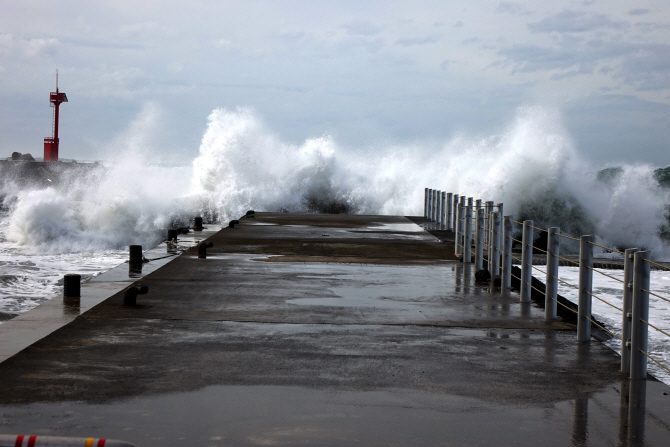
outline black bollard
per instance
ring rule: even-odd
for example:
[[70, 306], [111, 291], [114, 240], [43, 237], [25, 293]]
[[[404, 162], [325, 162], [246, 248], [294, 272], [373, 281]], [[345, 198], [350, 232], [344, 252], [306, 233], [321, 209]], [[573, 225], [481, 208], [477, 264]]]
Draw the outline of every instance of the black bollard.
[[167, 240], [170, 241], [176, 240], [178, 237], [178, 230], [176, 229], [168, 229], [167, 232]]
[[240, 223], [239, 222], [238, 220], [231, 220], [229, 223], [228, 227], [230, 228], [234, 228], [235, 225]]
[[140, 245], [130, 245], [129, 248], [129, 261], [132, 262], [142, 262], [143, 260], [142, 246]]
[[254, 218], [255, 216], [255, 211], [253, 210], [248, 210], [246, 213], [245, 217], [250, 218]]
[[81, 276], [78, 274], [65, 274], [64, 277], [64, 288], [63, 290], [64, 294], [64, 298], [76, 298], [80, 297], [81, 283]]
[[196, 231], [202, 231], [203, 227], [203, 221], [202, 217], [195, 217], [194, 220], [194, 224], [193, 229]]
[[198, 258], [206, 258], [207, 256], [207, 251], [206, 253], [207, 248], [209, 248], [213, 247], [213, 243], [211, 242], [201, 242], [198, 247]]
[[138, 294], [145, 294], [148, 292], [148, 288], [146, 285], [138, 284], [134, 284], [124, 289], [124, 293], [123, 306], [137, 306], [136, 299]]

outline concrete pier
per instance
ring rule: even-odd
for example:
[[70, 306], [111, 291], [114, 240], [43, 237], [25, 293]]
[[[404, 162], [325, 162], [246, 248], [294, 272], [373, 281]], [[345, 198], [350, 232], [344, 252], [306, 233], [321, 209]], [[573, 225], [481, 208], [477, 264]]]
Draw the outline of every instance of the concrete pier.
[[[664, 445], [670, 437], [670, 388], [652, 379], [645, 381], [645, 407], [636, 413], [623, 392], [630, 383], [619, 374], [619, 356], [598, 341], [578, 345], [574, 326], [558, 321], [544, 322], [544, 311], [490, 286], [474, 284], [472, 265], [454, 261], [453, 242], [443, 242], [417, 224], [434, 225], [423, 218], [376, 216], [260, 213], [205, 238], [214, 245], [201, 260], [195, 248], [139, 279], [128, 277], [128, 264], [112, 270], [82, 287], [82, 302], [97, 292], [97, 300], [21, 350], [7, 348], [18, 342], [7, 324], [0, 325], [0, 354], [6, 353], [0, 367], [0, 433], [115, 438], [143, 446], [313, 445], [336, 446], [477, 445], [481, 446]], [[137, 307], [123, 306], [122, 286], [137, 282], [149, 287], [147, 294], [137, 296]], [[51, 313], [39, 308], [25, 314], [22, 331], [39, 326], [39, 315], [67, 312], [64, 306], [51, 306]]]

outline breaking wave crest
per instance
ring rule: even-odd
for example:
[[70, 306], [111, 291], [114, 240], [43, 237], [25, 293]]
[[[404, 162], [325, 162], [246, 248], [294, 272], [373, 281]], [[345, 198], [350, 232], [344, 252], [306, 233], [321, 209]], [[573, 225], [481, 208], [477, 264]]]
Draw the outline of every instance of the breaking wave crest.
[[8, 243], [54, 252], [92, 251], [123, 247], [138, 243], [149, 245], [161, 239], [161, 228], [188, 224], [193, 215], [202, 214], [207, 220], [224, 222], [244, 214], [245, 210], [417, 215], [422, 213], [424, 186], [505, 203], [505, 213], [519, 219], [532, 219], [540, 226], [560, 226], [563, 233], [574, 235], [596, 233], [601, 243], [620, 248], [636, 246], [652, 249], [656, 258], [670, 255], [666, 243], [670, 189], [664, 184], [662, 172], [650, 165], [592, 166], [575, 150], [558, 113], [538, 107], [520, 108], [514, 120], [501, 133], [481, 138], [458, 136], [445, 143], [422, 143], [350, 149], [341, 147], [328, 135], [311, 138], [298, 145], [285, 142], [267, 127], [252, 109], [215, 109], [208, 118], [208, 125], [197, 156], [191, 166], [161, 166], [140, 155], [146, 150], [139, 142], [124, 149], [124, 156], [92, 178], [71, 180], [60, 186], [43, 189], [20, 189], [7, 182], [1, 186], [7, 216], [3, 225]]

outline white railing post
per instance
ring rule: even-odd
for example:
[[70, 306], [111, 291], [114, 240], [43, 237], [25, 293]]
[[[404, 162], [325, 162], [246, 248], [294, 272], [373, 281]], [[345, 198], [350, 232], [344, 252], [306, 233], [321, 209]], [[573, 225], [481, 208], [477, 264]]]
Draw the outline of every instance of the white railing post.
[[630, 374], [630, 361], [631, 353], [630, 349], [631, 337], [632, 308], [633, 296], [634, 257], [634, 253], [641, 250], [637, 248], [630, 248], [625, 250], [624, 263], [624, 276], [622, 308], [622, 329], [621, 352], [621, 372]]
[[453, 204], [453, 194], [451, 193], [447, 193], [446, 204], [446, 229], [451, 230], [453, 227], [452, 206]]
[[453, 199], [453, 230], [454, 234], [456, 234], [458, 230], [458, 207], [459, 201], [460, 199], [458, 194], [454, 194]]
[[500, 212], [494, 212], [493, 215], [493, 251], [492, 262], [491, 279], [493, 280], [495, 276], [500, 275], [500, 273], [501, 243], [500, 232], [501, 234], [501, 217]]
[[631, 340], [630, 379], [646, 379], [647, 371], [647, 357], [643, 354], [648, 352], [648, 325], [642, 321], [648, 321], [649, 317], [649, 295], [648, 291], [650, 286], [650, 264], [645, 260], [649, 251], [638, 251], [634, 255], [633, 296], [632, 311]]
[[441, 194], [440, 203], [441, 203], [440, 210], [440, 229], [446, 228], [446, 199], [447, 193], [443, 191]]
[[[490, 249], [491, 241], [490, 237], [491, 217], [490, 213], [493, 211], [493, 201], [485, 201], [485, 241], [488, 258], [491, 256], [491, 247]], [[490, 265], [488, 270], [491, 271]]]
[[593, 272], [592, 268], [593, 264], [593, 247], [592, 243], [594, 238], [593, 235], [584, 235], [580, 237], [580, 253], [579, 276], [578, 305], [578, 317], [577, 338], [579, 342], [590, 341], [591, 337], [592, 300], [592, 280]]
[[455, 254], [462, 253], [460, 245], [461, 231], [461, 225], [462, 209], [460, 203], [462, 200], [461, 196], [455, 194], [454, 203], [454, 229], [455, 237], [454, 241], [455, 249]]
[[432, 189], [429, 188], [428, 191], [427, 202], [428, 204], [427, 209], [427, 213], [426, 217], [429, 221], [431, 217], [432, 199]]
[[472, 263], [472, 219], [473, 197], [468, 198], [467, 207], [465, 211], [466, 218], [465, 225], [465, 230], [464, 247], [463, 254], [464, 258], [463, 261], [467, 263]]
[[459, 244], [461, 244], [461, 249], [460, 253], [464, 256], [464, 248], [465, 226], [465, 213], [466, 203], [467, 198], [464, 196], [460, 196], [459, 209], [459, 220], [458, 224], [459, 230]]
[[484, 213], [480, 206], [481, 206], [481, 201], [477, 199], [476, 216], [475, 243], [475, 272], [479, 271], [483, 269], [483, 252], [484, 244], [483, 237], [484, 233], [483, 229], [484, 219]]
[[427, 218], [428, 214], [428, 204], [429, 188], [424, 188], [424, 218]]
[[557, 317], [557, 299], [559, 268], [560, 236], [560, 228], [556, 227], [552, 227], [547, 230], [548, 235], [547, 242], [547, 247], [546, 276], [545, 280], [546, 284], [545, 295], [545, 320], [555, 320]]
[[522, 259], [520, 289], [520, 298], [521, 302], [531, 302], [532, 267], [532, 258], [533, 250], [532, 246], [533, 242], [533, 227], [534, 222], [530, 220], [523, 221], [522, 246]]
[[511, 289], [511, 280], [512, 258], [512, 227], [513, 223], [511, 222], [512, 216], [505, 216], [503, 219], [503, 254], [501, 278], [501, 286], [503, 290]]

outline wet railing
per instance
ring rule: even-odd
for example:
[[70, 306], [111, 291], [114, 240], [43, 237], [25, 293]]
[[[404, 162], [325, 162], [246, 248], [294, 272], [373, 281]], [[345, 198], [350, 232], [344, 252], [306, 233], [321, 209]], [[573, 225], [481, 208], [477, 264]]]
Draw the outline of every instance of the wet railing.
[[[452, 230], [455, 235], [455, 253], [462, 257], [463, 263], [474, 263], [475, 272], [483, 270], [485, 262], [492, 281], [499, 277], [501, 289], [506, 290], [512, 289], [512, 276], [519, 282], [520, 302], [530, 302], [532, 289], [545, 296], [545, 319], [550, 321], [557, 318], [557, 304], [577, 315], [577, 341], [590, 341], [592, 324], [621, 341], [621, 370], [632, 379], [646, 379], [649, 360], [670, 374], [670, 367], [649, 352], [649, 327], [666, 337], [670, 337], [670, 333], [649, 321], [649, 295], [670, 303], [670, 299], [652, 291], [650, 269], [670, 270], [667, 266], [648, 259], [649, 252], [635, 248], [626, 249], [624, 253], [595, 243], [593, 235], [584, 235], [578, 238], [562, 234], [559, 227], [543, 228], [536, 227], [531, 219], [521, 222], [513, 220], [513, 216], [504, 216], [502, 203], [496, 204], [441, 191], [425, 188], [424, 216], [444, 229]], [[622, 255], [624, 259], [624, 276], [621, 280], [594, 267], [594, 246]], [[593, 272], [621, 283], [622, 307], [613, 304], [593, 293]], [[592, 314], [592, 302], [593, 298], [621, 312], [622, 329], [620, 333], [597, 322]], [[558, 283], [576, 289], [578, 298], [577, 311], [558, 300]], [[579, 267], [579, 282], [576, 286], [559, 277], [559, 261]], [[567, 240], [579, 245], [579, 262], [560, 255], [561, 240]], [[538, 251], [546, 255], [546, 266], [544, 270], [533, 265], [533, 251]], [[534, 245], [534, 231], [547, 233], [546, 250]], [[545, 278], [545, 291], [533, 286], [533, 270], [540, 272]], [[512, 247], [515, 242], [521, 246], [520, 258], [514, 256]], [[516, 276], [512, 270], [513, 261], [520, 265], [520, 276]], [[521, 239], [515, 238], [516, 234], [521, 234]]]

